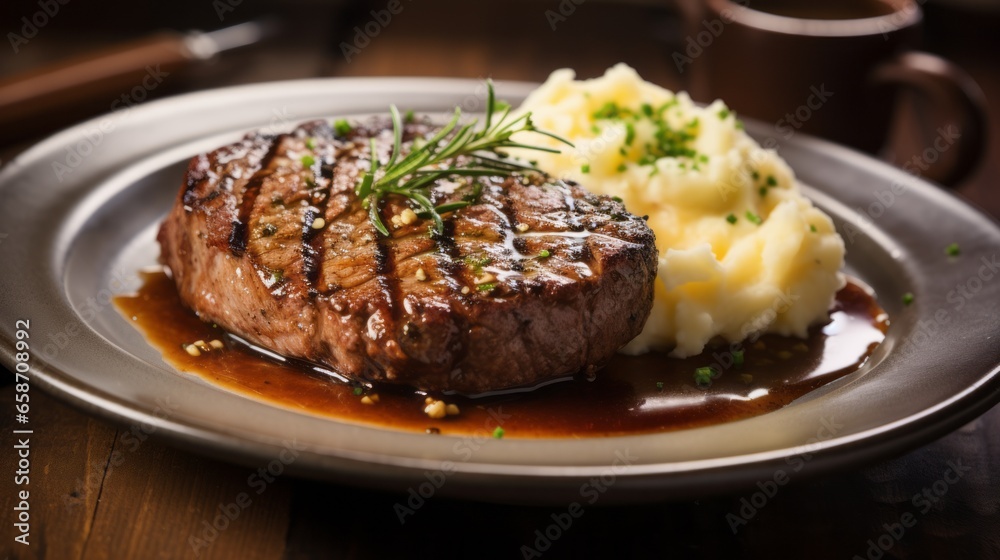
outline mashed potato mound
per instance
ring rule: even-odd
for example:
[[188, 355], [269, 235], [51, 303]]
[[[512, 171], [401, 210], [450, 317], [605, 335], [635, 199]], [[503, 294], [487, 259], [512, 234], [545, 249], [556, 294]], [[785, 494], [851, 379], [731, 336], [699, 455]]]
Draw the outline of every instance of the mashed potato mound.
[[[759, 331], [805, 337], [809, 326], [826, 319], [837, 291], [843, 286], [844, 243], [828, 217], [801, 194], [792, 171], [774, 151], [763, 149], [743, 131], [742, 125], [720, 100], [700, 108], [683, 92], [676, 94], [644, 81], [632, 68], [619, 64], [597, 79], [576, 81], [572, 69], [558, 70], [525, 100], [519, 111], [532, 111], [535, 126], [569, 139], [576, 148], [562, 147], [562, 154], [526, 152], [517, 155], [537, 161], [538, 167], [555, 176], [576, 181], [593, 192], [620, 197], [633, 214], [648, 215], [660, 255], [654, 309], [641, 334], [624, 349], [628, 354], [667, 349], [680, 358], [697, 354], [716, 336], [734, 344]], [[538, 145], [561, 146], [549, 137], [526, 132], [519, 140]]]

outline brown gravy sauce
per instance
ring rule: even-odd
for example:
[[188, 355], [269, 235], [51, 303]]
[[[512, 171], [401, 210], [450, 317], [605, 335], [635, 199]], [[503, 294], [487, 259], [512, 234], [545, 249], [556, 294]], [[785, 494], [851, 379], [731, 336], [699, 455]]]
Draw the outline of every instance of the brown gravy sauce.
[[[679, 360], [657, 352], [634, 357], [617, 354], [593, 379], [574, 377], [526, 391], [471, 398], [458, 395], [430, 395], [458, 406], [461, 414], [433, 420], [424, 413], [426, 393], [400, 387], [382, 386], [362, 388], [365, 395], [378, 394], [378, 403], [365, 405], [355, 390], [359, 385], [344, 382], [310, 364], [267, 357], [200, 319], [182, 304], [171, 279], [161, 271], [142, 272], [143, 284], [137, 294], [117, 297], [114, 305], [145, 334], [149, 343], [162, 352], [164, 359], [179, 370], [245, 396], [296, 411], [399, 430], [464, 435], [490, 433], [500, 420], [506, 437], [587, 437], [647, 433], [717, 424], [772, 412], [817, 388], [858, 370], [884, 337], [889, 321], [869, 290], [852, 280], [838, 293], [829, 324], [812, 328], [807, 339], [766, 335], [742, 345], [744, 360], [742, 367], [732, 365], [728, 346], [707, 350], [699, 356]], [[191, 357], [182, 345], [199, 341], [220, 340], [225, 347]], [[694, 369], [712, 365], [721, 372], [706, 389], [695, 385]]]

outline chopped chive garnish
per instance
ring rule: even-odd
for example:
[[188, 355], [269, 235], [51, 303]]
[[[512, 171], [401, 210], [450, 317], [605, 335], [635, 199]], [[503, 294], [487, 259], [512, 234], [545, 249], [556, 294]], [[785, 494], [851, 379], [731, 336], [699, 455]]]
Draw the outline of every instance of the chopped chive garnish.
[[612, 196], [611, 199], [616, 202], [622, 203], [623, 201], [623, 199], [621, 197], [617, 196]]
[[815, 225], [811, 224], [810, 225], [810, 231], [814, 233], [815, 233], [818, 231]]
[[698, 157], [699, 162], [704, 163], [708, 163], [709, 159], [708, 155], [702, 154]]
[[766, 196], [768, 192], [768, 188], [765, 186], [763, 186], [759, 188], [759, 194], [762, 198]]
[[305, 155], [301, 157], [301, 162], [303, 166], [308, 168], [313, 166], [315, 162], [315, 158], [311, 155]]
[[624, 147], [619, 148], [619, 154], [623, 156], [626, 156], [628, 152], [627, 153], [627, 149], [623, 146]]
[[351, 132], [352, 127], [346, 119], [337, 119], [334, 123], [334, 127], [335, 131], [338, 136], [345, 136]]
[[590, 172], [590, 165], [588, 164], [583, 164], [581, 167], [581, 172], [585, 174]]
[[744, 130], [745, 126], [743, 122], [739, 120], [737, 120], [735, 125], [736, 129], [740, 130]]
[[598, 119], [610, 119], [619, 117], [621, 113], [620, 109], [616, 103], [612, 101], [608, 101], [599, 109], [593, 114], [593, 118]]
[[757, 225], [761, 225], [762, 219], [758, 215], [753, 212], [748, 210], [745, 215], [748, 221]]
[[731, 224], [735, 224], [737, 222], [737, 218], [734, 214], [730, 213], [726, 218], [726, 221]]
[[359, 396], [362, 395], [363, 391], [363, 388], [361, 387], [356, 387], [353, 389], [353, 393], [355, 396]]
[[777, 186], [777, 182], [776, 178], [772, 175], [768, 175], [766, 182], [768, 186]]
[[694, 377], [695, 383], [700, 387], [708, 387], [711, 383], [712, 379], [714, 376], [714, 368], [710, 367], [700, 367], [695, 370]]
[[737, 350], [735, 351], [731, 351], [732, 356], [734, 365], [737, 368], [741, 368], [744, 364], [744, 350]]
[[759, 180], [760, 176], [758, 171], [754, 170], [751, 171], [751, 176], [754, 181], [755, 181]]
[[315, 150], [316, 146], [314, 138], [311, 137], [306, 140], [305, 144], [307, 148], [311, 150]]
[[[695, 139], [700, 119], [695, 118], [676, 129], [668, 120], [666, 114], [669, 108], [676, 107], [678, 103], [676, 99], [672, 100], [656, 108], [647, 103], [641, 104], [637, 109], [621, 106], [614, 102], [607, 102], [592, 114], [592, 118], [598, 120], [616, 120], [624, 124], [626, 131], [623, 145], [632, 146], [637, 138], [634, 122], [645, 120], [653, 126], [653, 134], [650, 142], [644, 145], [639, 157], [640, 165], [651, 162], [663, 157], [678, 157], [695, 158], [699, 156], [689, 144]], [[595, 135], [600, 133], [600, 128], [594, 122], [590, 128]], [[681, 118], [682, 113], [678, 107], [677, 118]], [[701, 160], [704, 164], [708, 160], [703, 157]]]
[[621, 163], [617, 168], [618, 173], [619, 172], [623, 172], [627, 170], [627, 166], [625, 163]]
[[660, 381], [658, 382], [656, 382], [656, 388], [660, 391], [662, 391], [664, 387], [664, 382]]
[[948, 245], [946, 249], [946, 254], [950, 256], [958, 256], [960, 253], [960, 248], [957, 243], [953, 243]]
[[904, 294], [903, 293], [902, 300], [903, 304], [907, 306], [908, 306], [913, 303], [913, 302], [915, 298], [914, 294], [908, 292]]
[[540, 258], [547, 258], [551, 256], [551, 252], [547, 249], [543, 249], [539, 251], [538, 256]]
[[492, 437], [495, 439], [501, 439], [503, 438], [505, 434], [505, 430], [499, 426], [497, 426], [492, 433]]
[[488, 283], [484, 283], [477, 286], [477, 290], [486, 292], [491, 291], [496, 287], [496, 283], [490, 282]]
[[725, 120], [731, 114], [729, 109], [727, 108], [723, 108], [717, 113], [720, 120]]

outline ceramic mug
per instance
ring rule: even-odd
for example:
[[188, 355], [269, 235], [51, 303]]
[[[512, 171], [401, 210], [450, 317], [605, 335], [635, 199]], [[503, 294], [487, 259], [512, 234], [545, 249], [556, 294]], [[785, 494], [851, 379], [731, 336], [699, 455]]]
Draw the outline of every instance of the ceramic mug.
[[[956, 123], [953, 127], [940, 127], [937, 136], [953, 131], [946, 140], [950, 155], [921, 170], [924, 176], [952, 186], [968, 175], [982, 156], [985, 148], [985, 98], [977, 85], [966, 73], [941, 57], [912, 50], [918, 43], [922, 12], [916, 0], [691, 0], [685, 7], [688, 30], [685, 45], [673, 53], [673, 62], [689, 79], [688, 87], [695, 100], [708, 102], [720, 97], [739, 114], [774, 123], [776, 136], [789, 136], [800, 130], [875, 154], [885, 145], [893, 118], [896, 98], [901, 87], [915, 88]], [[931, 138], [936, 132], [930, 129], [925, 137]]]

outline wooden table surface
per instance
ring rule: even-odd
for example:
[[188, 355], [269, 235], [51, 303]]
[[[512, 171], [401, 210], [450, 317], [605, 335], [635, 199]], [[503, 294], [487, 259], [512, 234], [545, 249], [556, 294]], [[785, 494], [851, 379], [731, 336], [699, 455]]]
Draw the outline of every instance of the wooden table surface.
[[[392, 507], [404, 496], [279, 475], [260, 488], [247, 483], [257, 469], [235, 466], [171, 447], [139, 426], [114, 425], [82, 413], [35, 389], [31, 394], [31, 545], [14, 543], [16, 506], [12, 473], [17, 470], [12, 414], [0, 414], [0, 428], [6, 436], [0, 466], [6, 482], [0, 484], [0, 558], [94, 559], [113, 558], [242, 558], [524, 557], [522, 545], [532, 545], [557, 508], [520, 507], [435, 499], [401, 525]], [[546, 557], [787, 558], [1000, 558], [1000, 407], [955, 432], [902, 456], [820, 478], [793, 481], [734, 534], [726, 515], [739, 510], [752, 491], [638, 507], [593, 507], [542, 554]], [[493, 10], [440, 2], [406, 4], [406, 17], [399, 17], [353, 61], [347, 64], [337, 47], [353, 15], [328, 8], [301, 24], [315, 30], [239, 53], [165, 94], [209, 86], [318, 75], [436, 75], [541, 80], [555, 67], [570, 66], [589, 76], [622, 59], [636, 67], [646, 78], [672, 88], [684, 85], [663, 54], [666, 46], [683, 38], [671, 13], [640, 5], [586, 4], [556, 33], [547, 29], [542, 12], [559, 5], [554, 1], [521, 4], [519, 10]], [[927, 48], [953, 58], [976, 78], [991, 100], [1000, 99], [996, 39], [973, 33], [956, 43], [951, 30], [989, 28], [997, 19], [946, 11], [929, 23]], [[64, 8], [69, 30], [38, 37], [35, 52], [13, 61], [9, 69], [21, 68], [115, 38], [115, 33], [77, 35], [71, 20], [84, 12]], [[993, 141], [986, 163], [959, 190], [960, 195], [1000, 217], [1000, 147]], [[246, 493], [252, 502], [220, 531], [210, 525], [229, 510]], [[0, 392], [0, 411], [14, 408], [13, 376], [6, 374]], [[993, 112], [988, 123], [994, 139], [1000, 136], [1000, 116]], [[0, 149], [4, 162], [26, 146], [22, 144]], [[463, 26], [441, 15], [462, 12]], [[897, 153], [920, 148], [899, 143]], [[879, 538], [890, 550], [878, 551]], [[913, 526], [901, 526], [913, 514]]]

